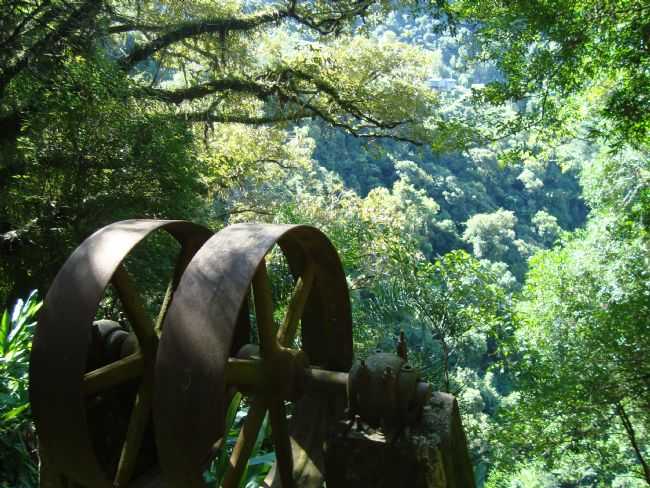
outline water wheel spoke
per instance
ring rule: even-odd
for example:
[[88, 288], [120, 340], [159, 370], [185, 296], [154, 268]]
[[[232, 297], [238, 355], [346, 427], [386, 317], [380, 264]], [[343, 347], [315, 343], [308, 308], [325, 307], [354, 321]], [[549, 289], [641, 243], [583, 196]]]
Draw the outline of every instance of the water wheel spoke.
[[111, 279], [133, 330], [138, 340], [143, 359], [143, 372], [141, 384], [135, 398], [134, 404], [114, 481], [116, 487], [125, 486], [133, 475], [145, 431], [150, 417], [153, 392], [153, 375], [158, 338], [154, 324], [145, 307], [138, 291], [127, 271], [120, 265]]
[[146, 310], [133, 281], [124, 267], [120, 265], [115, 272], [111, 280], [117, 292], [118, 296], [134, 332], [138, 339], [139, 344], [145, 356], [154, 355], [157, 338], [153, 322]]
[[271, 357], [277, 349], [277, 340], [275, 334], [275, 328], [273, 318], [273, 302], [271, 289], [264, 260], [262, 260], [253, 278], [253, 288], [255, 308], [255, 313], [260, 342], [260, 351], [262, 358], [267, 357]]
[[196, 252], [195, 246], [185, 244], [181, 248], [177, 256], [176, 261], [171, 278], [170, 278], [155, 324], [155, 331], [159, 337], [161, 333], [164, 320], [171, 303], [174, 292], [188, 263]]
[[275, 399], [270, 402], [269, 411], [272, 432], [272, 436], [276, 454], [276, 469], [279, 474], [281, 482], [283, 488], [293, 488], [293, 462], [291, 445], [285, 407], [282, 399]]
[[298, 330], [298, 325], [301, 318], [314, 281], [316, 267], [313, 261], [309, 261], [302, 275], [298, 278], [283, 322], [277, 334], [279, 343], [283, 346], [291, 348]]
[[137, 352], [119, 360], [89, 372], [84, 375], [84, 391], [86, 395], [91, 395], [109, 389], [114, 386], [139, 377], [143, 374], [144, 366], [144, 359], [141, 353]]
[[174, 278], [170, 279], [167, 287], [165, 293], [155, 324], [154, 328], [157, 336], [160, 336], [162, 329], [162, 325], [170, 305], [171, 305], [171, 300], [174, 288]]
[[223, 488], [238, 488], [240, 481], [253, 450], [260, 429], [263, 423], [267, 408], [266, 402], [261, 398], [253, 398], [247, 416], [241, 429], [237, 440], [231, 455], [229, 465], [226, 470], [222, 484]]
[[123, 445], [117, 471], [114, 482], [115, 487], [125, 486], [131, 479], [134, 471], [144, 435], [150, 417], [153, 393], [153, 368], [149, 367], [146, 371], [137, 394], [135, 400], [129, 423], [125, 441]]

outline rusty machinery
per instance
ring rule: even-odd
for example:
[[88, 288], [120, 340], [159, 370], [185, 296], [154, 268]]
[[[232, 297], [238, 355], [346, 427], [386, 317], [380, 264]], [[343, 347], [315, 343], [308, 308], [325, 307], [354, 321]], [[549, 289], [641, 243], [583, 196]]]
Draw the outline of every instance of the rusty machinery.
[[[329, 427], [344, 415], [357, 415], [370, 424], [389, 428], [418, 419], [431, 387], [420, 381], [417, 371], [407, 364], [404, 345], [398, 348], [399, 355], [379, 353], [353, 365], [352, 326], [347, 283], [336, 251], [324, 234], [310, 226], [235, 224], [213, 235], [208, 229], [185, 221], [129, 220], [104, 227], [85, 240], [66, 261], [47, 294], [35, 334], [30, 367], [30, 397], [41, 449], [41, 486], [61, 487], [80, 486], [103, 488], [133, 486], [204, 487], [203, 472], [224, 442], [226, 410], [236, 390], [248, 395], [249, 410], [231, 454], [222, 486], [237, 487], [267, 411], [277, 460], [266, 481], [286, 487], [323, 485], [324, 445]], [[153, 319], [122, 262], [140, 242], [156, 231], [166, 231], [177, 240], [181, 248], [160, 313]], [[264, 258], [276, 244], [281, 248], [296, 283], [280, 327], [275, 326], [275, 310]], [[130, 325], [130, 332], [110, 320], [97, 320], [97, 309], [109, 285], [115, 291]], [[290, 425], [287, 419], [287, 402], [294, 402]], [[250, 339], [256, 330], [258, 341]]]

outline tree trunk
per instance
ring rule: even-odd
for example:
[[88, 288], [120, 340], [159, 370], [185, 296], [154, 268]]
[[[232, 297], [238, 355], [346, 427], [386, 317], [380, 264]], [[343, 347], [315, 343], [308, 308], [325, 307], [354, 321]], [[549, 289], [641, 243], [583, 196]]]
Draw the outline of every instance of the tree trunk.
[[650, 485], [650, 466], [643, 456], [643, 454], [638, 444], [634, 428], [621, 402], [616, 404], [616, 409], [620, 419], [621, 419], [629, 440], [632, 446], [638, 460], [642, 467], [644, 478], [647, 484]]

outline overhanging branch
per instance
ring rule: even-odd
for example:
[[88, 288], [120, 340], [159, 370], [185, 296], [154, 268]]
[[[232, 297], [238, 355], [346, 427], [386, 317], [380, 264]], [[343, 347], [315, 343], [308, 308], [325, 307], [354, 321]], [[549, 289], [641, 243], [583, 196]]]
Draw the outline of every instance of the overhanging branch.
[[239, 92], [252, 94], [262, 98], [273, 95], [273, 90], [263, 84], [241, 78], [224, 78], [185, 88], [170, 90], [155, 88], [140, 88], [140, 95], [154, 98], [165, 102], [174, 103], [180, 103], [205, 97], [216, 93], [230, 90]]
[[[353, 2], [350, 8], [329, 12], [329, 14], [319, 18], [310, 11], [300, 12], [296, 1], [292, 1], [287, 15], [298, 23], [315, 31], [322, 35], [326, 35], [338, 32], [342, 27], [343, 23], [353, 18], [364, 15], [375, 0], [361, 0], [357, 2]], [[331, 5], [336, 5], [336, 2], [332, 2]], [[344, 2], [339, 3], [344, 4]]]
[[167, 27], [168, 32], [147, 43], [135, 47], [131, 54], [122, 61], [122, 65], [127, 69], [144, 60], [163, 49], [181, 40], [198, 36], [205, 34], [238, 31], [242, 32], [251, 31], [261, 26], [276, 22], [286, 17], [288, 13], [284, 11], [273, 10], [245, 16], [208, 19]]
[[254, 116], [239, 114], [220, 114], [204, 112], [187, 113], [180, 115], [186, 120], [193, 123], [199, 123], [203, 122], [210, 123], [237, 123], [249, 125], [267, 125], [285, 122], [291, 122], [315, 116], [305, 111], [303, 112], [298, 112], [282, 114]]
[[[402, 124], [402, 122], [396, 123], [393, 122], [385, 123], [378, 121], [370, 126], [365, 125], [361, 126], [353, 122], [347, 121], [342, 117], [332, 113], [330, 113], [310, 102], [301, 98], [297, 95], [292, 93], [282, 92], [283, 96], [314, 116], [319, 118], [333, 126], [342, 129], [351, 135], [360, 138], [379, 139], [381, 138], [392, 139], [417, 145], [424, 145], [421, 141], [389, 132]], [[358, 117], [353, 113], [348, 110], [346, 113], [350, 114], [352, 119], [358, 119], [367, 120], [366, 118]], [[342, 106], [344, 110], [348, 107]], [[381, 132], [382, 130], [387, 132]]]
[[25, 52], [12, 63], [7, 66], [0, 68], [0, 97], [9, 83], [16, 75], [29, 66], [36, 59], [44, 53], [52, 53], [57, 52], [63, 49], [63, 45], [60, 41], [75, 32], [85, 22], [94, 17], [100, 11], [103, 2], [100, 0], [87, 0], [79, 4], [78, 8], [70, 12], [66, 18], [62, 18], [62, 11], [53, 8], [51, 12], [44, 14], [47, 18], [60, 19], [58, 24], [30, 46]]

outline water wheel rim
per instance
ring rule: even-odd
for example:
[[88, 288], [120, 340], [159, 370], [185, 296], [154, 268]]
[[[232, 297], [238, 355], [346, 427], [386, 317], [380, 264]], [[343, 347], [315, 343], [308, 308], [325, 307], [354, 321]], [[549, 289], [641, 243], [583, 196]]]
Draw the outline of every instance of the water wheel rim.
[[87, 337], [101, 298], [112, 277], [125, 258], [137, 245], [154, 231], [163, 229], [179, 241], [188, 260], [212, 234], [208, 229], [193, 223], [177, 220], [132, 219], [114, 223], [100, 229], [85, 240], [68, 258], [56, 276], [47, 294], [37, 322], [30, 361], [30, 400], [41, 450], [47, 457], [48, 469], [64, 474], [87, 486], [112, 487], [114, 483], [108, 479], [95, 455], [86, 419], [85, 400], [83, 385], [88, 349]]
[[348, 371], [353, 360], [351, 312], [347, 284], [338, 254], [328, 238], [316, 228], [302, 225], [254, 224], [236, 224], [221, 231], [208, 240], [186, 268], [163, 326], [165, 331], [160, 343], [156, 363], [154, 424], [163, 474], [169, 486], [203, 487], [202, 471], [205, 458], [214, 443], [224, 433], [225, 401], [225, 367], [231, 352], [239, 315], [258, 267], [275, 244], [282, 248], [294, 276], [300, 275], [307, 258], [314, 260], [320, 269], [302, 316], [302, 347], [312, 361], [331, 370]]

